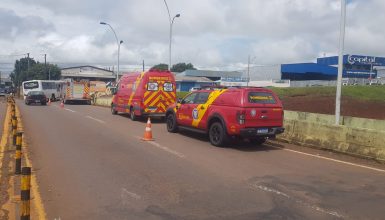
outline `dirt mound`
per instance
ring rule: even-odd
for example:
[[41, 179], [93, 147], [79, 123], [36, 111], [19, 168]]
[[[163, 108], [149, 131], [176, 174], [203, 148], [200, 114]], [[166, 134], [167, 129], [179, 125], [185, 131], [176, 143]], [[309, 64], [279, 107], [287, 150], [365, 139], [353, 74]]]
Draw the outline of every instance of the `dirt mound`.
[[[308, 112], [335, 115], [335, 97], [327, 96], [292, 96], [290, 97], [284, 97], [282, 100], [285, 110]], [[341, 102], [341, 115], [346, 116], [358, 117], [363, 118], [380, 119], [385, 120], [385, 102], [366, 101], [354, 99], [347, 97], [342, 97]]]

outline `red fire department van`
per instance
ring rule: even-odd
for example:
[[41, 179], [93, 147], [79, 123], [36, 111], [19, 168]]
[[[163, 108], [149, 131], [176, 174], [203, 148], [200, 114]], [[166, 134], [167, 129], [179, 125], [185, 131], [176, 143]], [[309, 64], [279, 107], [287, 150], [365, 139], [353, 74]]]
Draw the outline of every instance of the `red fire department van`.
[[150, 70], [150, 71], [139, 73], [131, 73], [123, 75], [118, 84], [111, 105], [111, 110], [112, 114], [117, 114], [118, 112], [129, 113], [132, 120], [136, 120], [138, 117], [147, 116], [164, 117], [168, 106], [176, 102], [176, 85], [174, 75], [169, 71]]
[[249, 87], [241, 88], [218, 88], [204, 89], [192, 92], [178, 103], [173, 105], [168, 108], [166, 115], [167, 130], [170, 132], [177, 132], [179, 128], [195, 131], [208, 134], [211, 144], [217, 146], [224, 146], [230, 137], [235, 137], [249, 139], [250, 142], [257, 144], [262, 144], [269, 138], [273, 138], [284, 131], [283, 124], [283, 116], [284, 114], [282, 104], [278, 97], [270, 90], [265, 88]]

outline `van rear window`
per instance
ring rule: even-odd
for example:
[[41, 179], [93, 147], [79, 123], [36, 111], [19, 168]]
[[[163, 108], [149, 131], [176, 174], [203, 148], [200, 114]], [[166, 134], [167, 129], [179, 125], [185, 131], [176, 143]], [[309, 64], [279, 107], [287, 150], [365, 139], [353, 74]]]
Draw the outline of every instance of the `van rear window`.
[[149, 82], [147, 86], [147, 90], [150, 91], [158, 91], [158, 83], [156, 82]]
[[249, 92], [248, 95], [248, 99], [249, 103], [267, 104], [276, 104], [276, 101], [272, 94], [267, 92]]

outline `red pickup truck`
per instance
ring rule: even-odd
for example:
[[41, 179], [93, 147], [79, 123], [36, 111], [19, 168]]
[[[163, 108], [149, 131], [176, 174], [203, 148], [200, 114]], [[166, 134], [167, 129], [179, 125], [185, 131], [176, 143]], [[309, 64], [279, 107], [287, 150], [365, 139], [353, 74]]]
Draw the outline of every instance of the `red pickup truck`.
[[169, 107], [166, 112], [166, 118], [167, 130], [170, 132], [177, 132], [179, 128], [195, 131], [208, 134], [211, 144], [217, 146], [224, 146], [231, 137], [235, 137], [247, 139], [251, 142], [257, 144], [263, 144], [269, 138], [274, 138], [276, 135], [284, 132], [283, 123], [283, 119], [284, 113], [281, 101], [271, 90], [265, 88], [253, 87], [243, 87], [239, 88], [224, 88], [216, 89], [214, 88], [204, 89], [190, 93], [179, 102]]

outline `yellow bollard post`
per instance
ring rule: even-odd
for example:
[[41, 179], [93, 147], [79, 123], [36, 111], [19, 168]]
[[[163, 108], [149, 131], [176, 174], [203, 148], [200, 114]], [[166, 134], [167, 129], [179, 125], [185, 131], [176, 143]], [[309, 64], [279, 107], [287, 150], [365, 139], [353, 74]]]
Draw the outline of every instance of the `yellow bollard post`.
[[14, 104], [12, 102], [11, 107], [11, 116], [16, 116], [16, 109]]
[[18, 175], [21, 173], [21, 159], [22, 153], [21, 149], [22, 145], [22, 132], [17, 132], [16, 137], [16, 144], [15, 161], [15, 174]]
[[17, 127], [18, 121], [16, 116], [13, 116], [12, 119], [12, 129], [13, 141], [13, 145], [16, 145], [16, 139]]
[[30, 220], [30, 196], [31, 176], [31, 167], [23, 167], [22, 170], [21, 189], [21, 214], [20, 219], [23, 220]]

